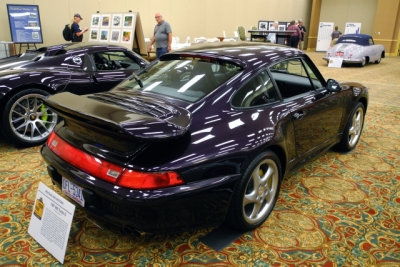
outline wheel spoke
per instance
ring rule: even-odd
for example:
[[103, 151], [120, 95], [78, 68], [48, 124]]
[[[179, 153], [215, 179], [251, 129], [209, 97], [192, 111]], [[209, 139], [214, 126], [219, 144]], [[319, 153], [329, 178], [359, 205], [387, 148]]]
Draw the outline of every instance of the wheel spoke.
[[261, 182], [261, 178], [259, 173], [260, 167], [259, 165], [258, 168], [255, 169], [252, 174], [252, 178], [254, 185], [255, 190], [257, 188], [258, 188]]
[[256, 218], [259, 214], [259, 212], [261, 208], [261, 204], [260, 202], [256, 202], [254, 205], [252, 212], [250, 216], [251, 219], [256, 219]]
[[14, 123], [12, 124], [19, 122], [21, 120], [25, 120], [26, 122], [26, 118], [22, 117], [20, 117], [16, 118], [16, 119], [11, 121], [11, 123]]
[[243, 199], [243, 206], [245, 206], [249, 204], [250, 203], [255, 203], [256, 201], [256, 191], [252, 191], [250, 194], [246, 194]]
[[18, 107], [19, 106], [24, 110], [25, 110], [26, 113], [30, 112], [29, 111], [29, 109], [28, 109], [19, 102], [17, 102]]
[[34, 103], [33, 110], [32, 111], [36, 112], [38, 109], [37, 101], [37, 97], [34, 97], [33, 101]]

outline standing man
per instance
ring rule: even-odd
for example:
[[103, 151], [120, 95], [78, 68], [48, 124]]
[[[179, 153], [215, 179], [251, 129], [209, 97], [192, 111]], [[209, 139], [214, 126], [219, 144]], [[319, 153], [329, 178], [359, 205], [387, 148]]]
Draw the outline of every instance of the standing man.
[[301, 42], [300, 35], [301, 37], [301, 33], [299, 28], [296, 24], [295, 26], [295, 20], [291, 21], [289, 27], [286, 29], [289, 31], [295, 31], [292, 33], [290, 33], [290, 37], [288, 41], [289, 41], [288, 45], [294, 48], [298, 48], [299, 42]]
[[[267, 38], [270, 42], [275, 44], [276, 42], [276, 33], [269, 33], [267, 37]], [[275, 20], [273, 26], [268, 30], [277, 30], [278, 28], [278, 22], [276, 21]]]
[[302, 19], [299, 19], [298, 24], [298, 26], [301, 32], [301, 36], [300, 49], [303, 50], [304, 48], [304, 35], [305, 37], [307, 30], [306, 32], [306, 28], [303, 26], [303, 22]]
[[84, 28], [82, 31], [79, 26], [79, 22], [83, 19], [80, 15], [80, 14], [77, 13], [74, 15], [73, 22], [71, 25], [72, 38], [72, 42], [82, 42], [84, 32], [88, 31], [88, 28]]
[[168, 22], [164, 21], [161, 14], [156, 12], [155, 17], [157, 24], [154, 29], [154, 33], [149, 45], [148, 52], [150, 52], [152, 48], [153, 43], [156, 42], [156, 55], [157, 59], [161, 57], [163, 54], [168, 53], [171, 49], [172, 37], [172, 33], [171, 28]]

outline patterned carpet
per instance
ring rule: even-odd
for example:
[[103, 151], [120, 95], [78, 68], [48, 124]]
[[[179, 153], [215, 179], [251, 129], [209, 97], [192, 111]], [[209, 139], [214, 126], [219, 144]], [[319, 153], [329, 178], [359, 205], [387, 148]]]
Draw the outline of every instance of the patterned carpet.
[[[243, 235], [229, 246], [220, 251], [215, 251], [198, 240], [213, 229], [208, 229], [172, 235], [145, 235], [141, 237], [125, 236], [101, 229], [87, 219], [80, 209], [76, 210], [65, 260], [65, 266], [110, 266], [114, 265], [133, 266], [201, 266], [205, 265], [216, 266], [238, 265], [249, 266], [299, 266], [317, 265], [322, 266], [400, 266], [400, 95], [400, 58], [387, 58], [379, 65], [370, 65], [364, 68], [328, 69], [318, 53], [309, 53], [326, 77], [334, 78], [341, 81], [350, 80], [362, 82], [370, 87], [371, 100], [361, 141], [355, 150], [347, 154], [340, 154], [330, 151], [310, 162], [284, 180], [279, 199], [273, 212], [266, 222], [259, 228]], [[27, 233], [28, 226], [39, 180], [59, 192], [50, 182], [38, 148], [17, 149], [6, 144], [4, 140], [0, 140], [0, 265], [30, 266], [35, 265], [54, 266], [60, 264]]]

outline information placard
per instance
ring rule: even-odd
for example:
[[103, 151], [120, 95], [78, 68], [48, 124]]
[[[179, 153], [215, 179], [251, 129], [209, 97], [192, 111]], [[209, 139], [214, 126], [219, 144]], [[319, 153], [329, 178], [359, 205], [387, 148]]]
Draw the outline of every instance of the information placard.
[[13, 43], [43, 43], [41, 27], [40, 21], [39, 8], [37, 5], [21, 5], [7, 4], [8, 15], [11, 35]]
[[328, 67], [339, 68], [343, 67], [342, 66], [343, 60], [343, 58], [335, 57], [331, 57], [330, 59], [329, 57]]
[[333, 31], [334, 23], [332, 22], [320, 22], [319, 25], [318, 36], [317, 38], [316, 51], [327, 51], [329, 48], [331, 41], [332, 40], [331, 35]]
[[76, 207], [44, 184], [40, 182], [35, 201], [28, 232], [34, 239], [50, 253], [60, 262], [63, 263], [67, 246], [70, 231], [75, 208]]

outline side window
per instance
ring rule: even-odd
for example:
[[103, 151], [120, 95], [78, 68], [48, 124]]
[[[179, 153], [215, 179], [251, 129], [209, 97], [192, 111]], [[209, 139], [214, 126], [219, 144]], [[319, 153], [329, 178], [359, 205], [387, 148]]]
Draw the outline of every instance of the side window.
[[114, 51], [112, 52], [102, 52], [94, 53], [92, 56], [97, 70], [135, 70], [140, 69], [140, 67], [138, 63], [128, 56], [122, 51]]
[[323, 87], [322, 83], [321, 82], [306, 61], [303, 61], [305, 68], [306, 68], [312, 82], [315, 89], [318, 89]]
[[369, 41], [369, 45], [374, 45], [374, 42], [372, 38], [370, 38]]
[[236, 107], [254, 107], [270, 103], [278, 100], [275, 89], [271, 80], [267, 72], [268, 71], [263, 71], [252, 78], [242, 87], [238, 91], [234, 96], [232, 100], [232, 105]]
[[283, 98], [288, 98], [296, 96], [313, 90], [313, 85], [312, 85], [302, 62], [300, 59], [291, 59], [276, 64], [270, 67], [271, 74], [273, 79], [274, 79]]

